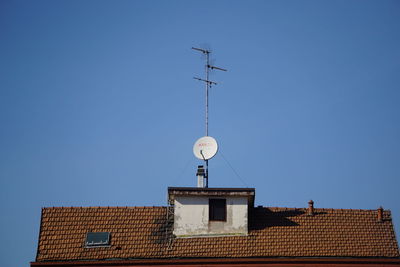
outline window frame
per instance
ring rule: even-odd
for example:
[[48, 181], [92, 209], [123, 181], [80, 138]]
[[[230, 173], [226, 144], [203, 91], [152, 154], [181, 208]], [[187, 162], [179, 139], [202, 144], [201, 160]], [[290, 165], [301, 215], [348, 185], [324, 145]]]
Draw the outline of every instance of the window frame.
[[[111, 245], [111, 233], [109, 232], [92, 232], [90, 231], [86, 233], [85, 246], [87, 248], [91, 248], [106, 247], [110, 247]], [[96, 235], [96, 234], [100, 235], [101, 234], [106, 234], [107, 236], [106, 242], [99, 242], [95, 243], [94, 241], [90, 243], [89, 244], [89, 240], [88, 240], [90, 235]]]
[[[212, 221], [221, 222], [226, 222], [227, 220], [227, 203], [225, 198], [209, 198], [209, 221], [214, 222]], [[222, 214], [217, 214], [215, 213], [222, 212]]]

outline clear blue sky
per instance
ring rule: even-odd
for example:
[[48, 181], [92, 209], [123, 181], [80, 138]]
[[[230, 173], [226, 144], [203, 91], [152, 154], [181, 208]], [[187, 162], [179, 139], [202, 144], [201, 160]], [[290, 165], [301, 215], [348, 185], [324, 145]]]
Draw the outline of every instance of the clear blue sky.
[[[400, 1], [15, 1], [1, 0], [0, 5], [0, 185], [1, 221], [0, 265], [9, 267], [26, 266], [35, 259], [39, 228], [41, 207], [56, 206], [155, 206], [166, 204], [167, 186], [196, 186], [195, 167], [202, 163], [191, 154], [195, 140], [204, 135], [204, 86], [192, 76], [203, 76], [204, 62], [192, 46], [211, 47], [215, 65], [226, 68], [228, 72], [214, 72], [210, 78], [220, 83], [210, 91], [210, 135], [218, 140], [221, 150], [210, 162], [210, 187], [256, 187], [256, 205], [287, 207], [306, 207], [308, 200], [313, 199], [317, 208], [375, 209], [381, 206], [392, 211], [398, 237], [400, 229]], [[228, 165], [233, 166], [240, 179]]]

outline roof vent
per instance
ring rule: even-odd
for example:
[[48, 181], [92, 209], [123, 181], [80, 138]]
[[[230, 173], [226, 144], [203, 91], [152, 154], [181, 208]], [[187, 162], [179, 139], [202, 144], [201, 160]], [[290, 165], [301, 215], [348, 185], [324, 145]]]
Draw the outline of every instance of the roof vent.
[[377, 212], [378, 222], [383, 222], [383, 210], [382, 206], [378, 208]]
[[310, 200], [308, 203], [309, 207], [308, 205], [307, 215], [312, 216], [314, 215], [314, 204], [313, 200]]

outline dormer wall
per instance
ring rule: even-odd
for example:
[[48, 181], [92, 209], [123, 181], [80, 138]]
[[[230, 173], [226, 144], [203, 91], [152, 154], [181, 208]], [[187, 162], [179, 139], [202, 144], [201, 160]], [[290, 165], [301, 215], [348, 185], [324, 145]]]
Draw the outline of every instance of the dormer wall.
[[175, 236], [180, 237], [224, 235], [248, 235], [248, 227], [249, 207], [254, 206], [254, 189], [239, 189], [217, 188], [169, 188], [169, 201], [174, 207], [174, 227], [173, 232]]

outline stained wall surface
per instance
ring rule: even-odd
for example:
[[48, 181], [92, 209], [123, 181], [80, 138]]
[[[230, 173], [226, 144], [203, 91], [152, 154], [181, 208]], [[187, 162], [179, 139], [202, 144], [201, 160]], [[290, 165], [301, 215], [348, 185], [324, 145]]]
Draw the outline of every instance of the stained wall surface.
[[178, 196], [175, 198], [174, 209], [174, 229], [173, 233], [177, 236], [217, 235], [223, 235], [248, 234], [248, 201], [246, 197], [225, 197], [227, 206], [226, 213], [226, 221], [209, 221], [209, 197], [205, 196], [198, 196], [194, 197], [190, 196]]

